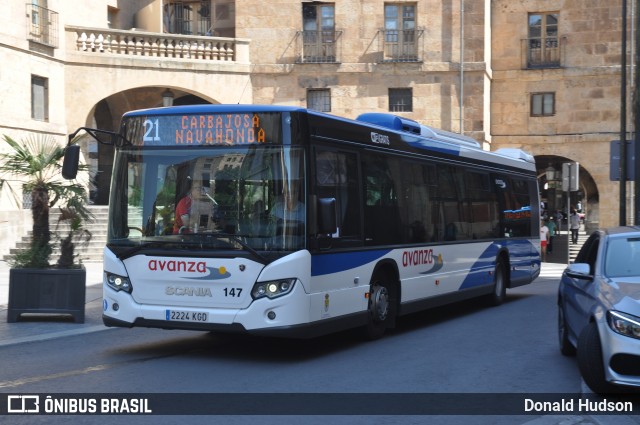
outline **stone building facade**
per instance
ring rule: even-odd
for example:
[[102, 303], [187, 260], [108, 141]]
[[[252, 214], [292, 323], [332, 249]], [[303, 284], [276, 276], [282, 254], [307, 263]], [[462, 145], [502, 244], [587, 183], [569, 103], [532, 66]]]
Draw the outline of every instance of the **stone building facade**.
[[[547, 182], [547, 170], [561, 170], [563, 162], [580, 162], [580, 191], [571, 195], [570, 204], [582, 202], [590, 221], [606, 227], [617, 224], [619, 183], [609, 181], [609, 141], [618, 138], [620, 123], [621, 0], [420, 0], [416, 1], [352, 0], [329, 2], [294, 0], [79, 0], [35, 0], [31, 3], [9, 2], [0, 18], [0, 82], [4, 96], [0, 100], [0, 133], [19, 138], [47, 134], [66, 144], [66, 135], [82, 125], [117, 130], [120, 115], [128, 110], [172, 104], [205, 103], [256, 103], [306, 106], [353, 119], [363, 112], [391, 112], [436, 127], [474, 137], [488, 150], [512, 146], [528, 150], [537, 158], [542, 196], [552, 208], [566, 207], [567, 202], [554, 180]], [[112, 150], [87, 139], [81, 142], [84, 158], [97, 174], [93, 203], [107, 204]], [[21, 202], [4, 189], [0, 193], [0, 228], [7, 239], [24, 231], [9, 218], [22, 213]]]
[[[500, 0], [492, 2], [492, 87], [490, 99], [492, 147], [518, 147], [528, 150], [536, 156], [538, 167], [543, 173], [550, 166], [558, 173], [563, 162], [578, 162], [580, 166], [580, 191], [572, 195], [571, 206], [581, 200], [591, 225], [611, 226], [619, 224], [619, 182], [610, 180], [610, 141], [619, 139], [621, 124], [621, 36], [622, 20], [621, 1], [571, 0], [527, 1], [517, 2]], [[551, 99], [552, 104], [550, 112], [533, 113], [533, 96]], [[565, 207], [565, 194], [553, 190], [545, 191], [549, 202]], [[540, 33], [532, 34], [532, 21], [541, 22]], [[628, 105], [627, 129], [631, 128], [631, 109]], [[629, 81], [627, 100], [630, 102], [632, 87]], [[632, 70], [631, 59], [627, 58], [629, 77]], [[546, 182], [546, 177], [541, 180], [541, 190]], [[533, 40], [534, 36], [542, 39], [541, 43]], [[631, 19], [626, 26], [631, 29]]]

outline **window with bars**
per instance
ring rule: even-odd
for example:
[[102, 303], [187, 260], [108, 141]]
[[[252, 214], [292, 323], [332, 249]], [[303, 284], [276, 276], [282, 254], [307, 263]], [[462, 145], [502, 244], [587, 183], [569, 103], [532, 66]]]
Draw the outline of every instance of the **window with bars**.
[[164, 4], [163, 13], [163, 20], [164, 32], [176, 34], [222, 37], [227, 37], [231, 38], [235, 37], [235, 0], [173, 0]]
[[531, 94], [531, 111], [530, 115], [533, 117], [546, 116], [551, 116], [555, 115], [555, 93], [551, 92], [545, 93], [535, 93]]
[[331, 104], [330, 89], [308, 89], [307, 92], [307, 108], [313, 110], [324, 112], [331, 112]]
[[58, 48], [58, 13], [54, 11], [47, 9], [47, 0], [31, 0], [31, 2], [26, 4], [26, 11], [28, 31], [28, 40], [46, 45], [54, 48]]
[[389, 92], [389, 112], [412, 112], [412, 88], [390, 88], [388, 94]]

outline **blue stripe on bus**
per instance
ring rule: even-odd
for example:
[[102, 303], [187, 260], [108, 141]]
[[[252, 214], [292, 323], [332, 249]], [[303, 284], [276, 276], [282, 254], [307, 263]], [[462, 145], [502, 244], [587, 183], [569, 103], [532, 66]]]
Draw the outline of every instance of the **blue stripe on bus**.
[[[460, 286], [459, 290], [470, 288], [493, 283], [493, 273], [487, 273], [494, 271], [493, 264], [500, 245], [493, 243], [482, 253], [477, 261], [472, 266], [467, 276]], [[529, 261], [535, 249], [530, 241], [516, 240], [505, 240], [500, 246], [506, 246], [509, 250], [511, 258], [511, 265], [517, 264], [524, 260]], [[516, 269], [510, 271], [512, 278], [517, 279], [527, 272], [521, 267], [516, 267]]]
[[378, 250], [374, 251], [369, 251], [348, 253], [344, 253], [321, 255], [312, 256], [311, 271], [311, 276], [318, 276], [336, 273], [351, 269], [353, 269], [377, 260], [388, 254], [392, 250]]

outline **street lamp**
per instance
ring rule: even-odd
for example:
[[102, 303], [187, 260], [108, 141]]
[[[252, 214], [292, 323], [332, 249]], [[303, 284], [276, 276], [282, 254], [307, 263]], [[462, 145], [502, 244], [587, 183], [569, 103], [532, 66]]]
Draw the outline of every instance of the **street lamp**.
[[550, 211], [554, 211], [556, 207], [556, 187], [557, 177], [556, 171], [551, 162], [548, 167], [545, 169], [546, 183], [544, 188], [548, 190], [547, 195], [547, 209]]
[[174, 94], [168, 89], [166, 89], [162, 94], [162, 99], [163, 105], [164, 107], [168, 107], [173, 105], [174, 98]]
[[545, 170], [546, 177], [548, 182], [554, 181], [555, 179], [555, 171], [554, 167], [550, 164]]

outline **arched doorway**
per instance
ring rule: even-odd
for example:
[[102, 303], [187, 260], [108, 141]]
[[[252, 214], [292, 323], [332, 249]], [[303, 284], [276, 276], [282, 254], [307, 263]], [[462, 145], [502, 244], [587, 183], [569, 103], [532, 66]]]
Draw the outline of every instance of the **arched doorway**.
[[541, 155], [535, 157], [537, 167], [537, 171], [541, 201], [543, 202], [548, 212], [560, 210], [565, 214], [568, 208], [575, 208], [585, 214], [585, 220], [587, 231], [598, 227], [600, 214], [599, 207], [599, 193], [596, 183], [588, 169], [581, 164], [579, 168], [579, 190], [574, 192], [569, 192], [569, 197], [562, 189], [562, 175], [563, 163], [575, 162], [574, 160], [561, 156]]
[[[112, 95], [98, 102], [87, 120], [86, 126], [111, 131], [118, 131], [121, 117], [124, 113], [132, 110], [173, 105], [206, 104], [213, 103], [206, 99], [191, 93], [173, 88], [169, 89], [165, 87], [141, 87], [120, 92]], [[82, 138], [79, 142], [89, 166], [89, 172], [91, 177], [89, 190], [90, 194], [90, 202], [96, 205], [108, 205], [109, 201], [110, 183], [113, 163], [114, 149], [111, 145], [99, 143], [89, 136]]]

